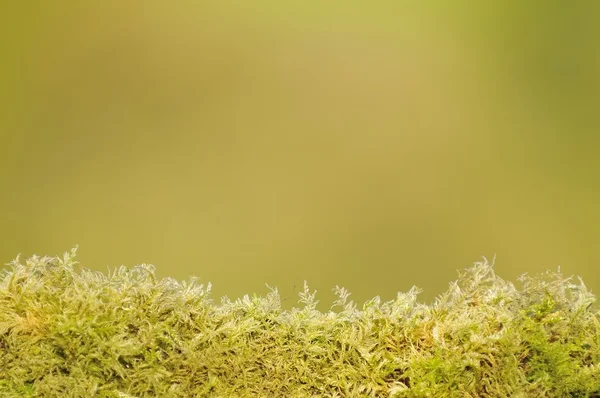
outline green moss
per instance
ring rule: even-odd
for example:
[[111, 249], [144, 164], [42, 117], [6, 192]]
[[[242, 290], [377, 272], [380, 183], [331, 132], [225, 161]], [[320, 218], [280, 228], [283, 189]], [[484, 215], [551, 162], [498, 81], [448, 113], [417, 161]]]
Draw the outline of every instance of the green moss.
[[233, 302], [225, 297], [218, 305], [210, 298], [210, 285], [155, 278], [153, 266], [121, 267], [106, 275], [77, 267], [74, 249], [62, 258], [32, 257], [22, 265], [17, 258], [0, 276], [0, 397], [155, 397], [600, 397], [600, 315], [593, 305], [595, 297], [582, 285], [551, 271], [537, 277], [521, 277], [519, 289], [495, 275], [487, 260], [460, 272], [459, 278], [431, 307], [417, 302], [418, 288], [398, 295], [395, 301], [381, 302], [378, 297], [357, 308], [344, 288], [334, 288], [338, 298], [329, 312], [316, 311], [315, 293], [305, 285], [300, 295], [301, 308], [283, 311], [276, 288], [264, 297], [246, 296]]

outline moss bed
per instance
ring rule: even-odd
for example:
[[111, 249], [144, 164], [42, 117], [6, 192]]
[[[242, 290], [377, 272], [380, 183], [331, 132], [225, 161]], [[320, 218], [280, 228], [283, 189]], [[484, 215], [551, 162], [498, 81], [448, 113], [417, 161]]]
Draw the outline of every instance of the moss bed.
[[170, 278], [156, 279], [153, 266], [119, 267], [105, 274], [80, 267], [75, 260], [75, 249], [58, 258], [32, 256], [22, 265], [18, 258], [0, 273], [0, 397], [375, 397], [600, 397], [600, 313], [594, 304], [595, 298], [582, 283], [549, 271], [536, 277], [522, 276], [517, 287], [495, 275], [493, 266], [485, 260], [459, 272], [459, 279], [430, 306], [417, 302], [417, 287], [387, 303], [375, 297], [360, 307], [348, 300], [349, 292], [336, 286], [337, 299], [329, 312], [317, 311], [315, 293], [305, 284], [297, 308], [284, 311], [276, 288], [264, 297], [247, 296], [234, 301], [224, 298], [218, 303], [212, 301], [209, 288], [194, 280], [179, 282]]

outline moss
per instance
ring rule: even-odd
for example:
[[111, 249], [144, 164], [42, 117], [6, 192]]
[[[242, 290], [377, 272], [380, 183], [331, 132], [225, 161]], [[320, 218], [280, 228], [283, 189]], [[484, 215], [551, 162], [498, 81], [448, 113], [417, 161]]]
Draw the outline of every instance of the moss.
[[119, 267], [107, 275], [78, 267], [73, 249], [62, 258], [32, 257], [22, 265], [17, 258], [0, 276], [0, 395], [4, 397], [60, 396], [65, 397], [317, 397], [600, 397], [600, 331], [599, 312], [593, 305], [595, 298], [582, 283], [549, 271], [537, 277], [522, 276], [519, 289], [495, 275], [492, 266], [486, 260], [460, 272], [459, 279], [430, 306], [418, 303], [416, 287], [387, 303], [374, 298], [360, 307], [348, 300], [349, 292], [336, 286], [337, 301], [329, 312], [316, 311], [315, 293], [305, 284], [300, 296], [301, 307], [283, 311], [276, 288], [264, 297], [246, 296], [233, 302], [225, 297], [218, 305], [211, 300], [210, 289], [194, 280], [182, 282], [155, 278], [153, 266]]

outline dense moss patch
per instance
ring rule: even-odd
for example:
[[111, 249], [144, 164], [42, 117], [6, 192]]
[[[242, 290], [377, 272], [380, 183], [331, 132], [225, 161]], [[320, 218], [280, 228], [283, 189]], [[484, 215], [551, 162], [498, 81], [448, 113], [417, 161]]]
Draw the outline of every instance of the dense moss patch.
[[32, 257], [21, 264], [17, 258], [0, 276], [0, 395], [4, 397], [52, 396], [71, 397], [541, 397], [600, 397], [600, 313], [593, 305], [595, 298], [580, 280], [577, 284], [557, 273], [548, 272], [537, 277], [520, 277], [520, 288], [496, 276], [487, 260], [460, 272], [459, 279], [431, 306], [418, 303], [416, 287], [387, 303], [374, 298], [360, 307], [348, 300], [349, 292], [336, 286], [337, 300], [329, 312], [318, 312], [314, 293], [305, 285], [300, 297], [301, 308], [282, 310], [277, 288], [264, 297], [246, 296], [233, 302], [226, 298], [217, 304], [210, 298], [210, 288], [194, 281], [179, 282], [169, 278], [157, 280], [152, 266], [121, 267], [105, 274], [78, 267], [73, 250], [62, 258]]

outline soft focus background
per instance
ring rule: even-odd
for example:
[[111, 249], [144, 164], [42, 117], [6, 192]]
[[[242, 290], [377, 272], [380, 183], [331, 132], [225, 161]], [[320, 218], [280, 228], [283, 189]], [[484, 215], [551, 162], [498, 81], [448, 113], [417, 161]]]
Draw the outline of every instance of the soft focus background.
[[378, 295], [388, 301], [415, 284], [425, 290], [420, 300], [430, 302], [457, 278], [457, 270], [496, 253], [496, 273], [513, 281], [522, 274], [560, 268], [566, 275], [579, 274], [596, 295], [600, 289], [598, 266], [600, 211], [600, 30], [598, 7], [589, 2], [508, 2], [499, 7], [443, 2], [233, 2], [24, 2], [2, 11], [0, 61], [0, 150], [1, 212], [0, 257], [5, 264], [20, 254], [58, 255], [78, 244], [81, 265], [106, 272], [107, 266], [153, 263], [159, 275], [184, 279], [192, 275], [213, 283], [215, 297], [267, 292], [266, 283], [279, 288], [289, 307], [306, 278], [326, 310], [333, 297], [330, 289], [337, 284], [348, 288], [359, 303]]

